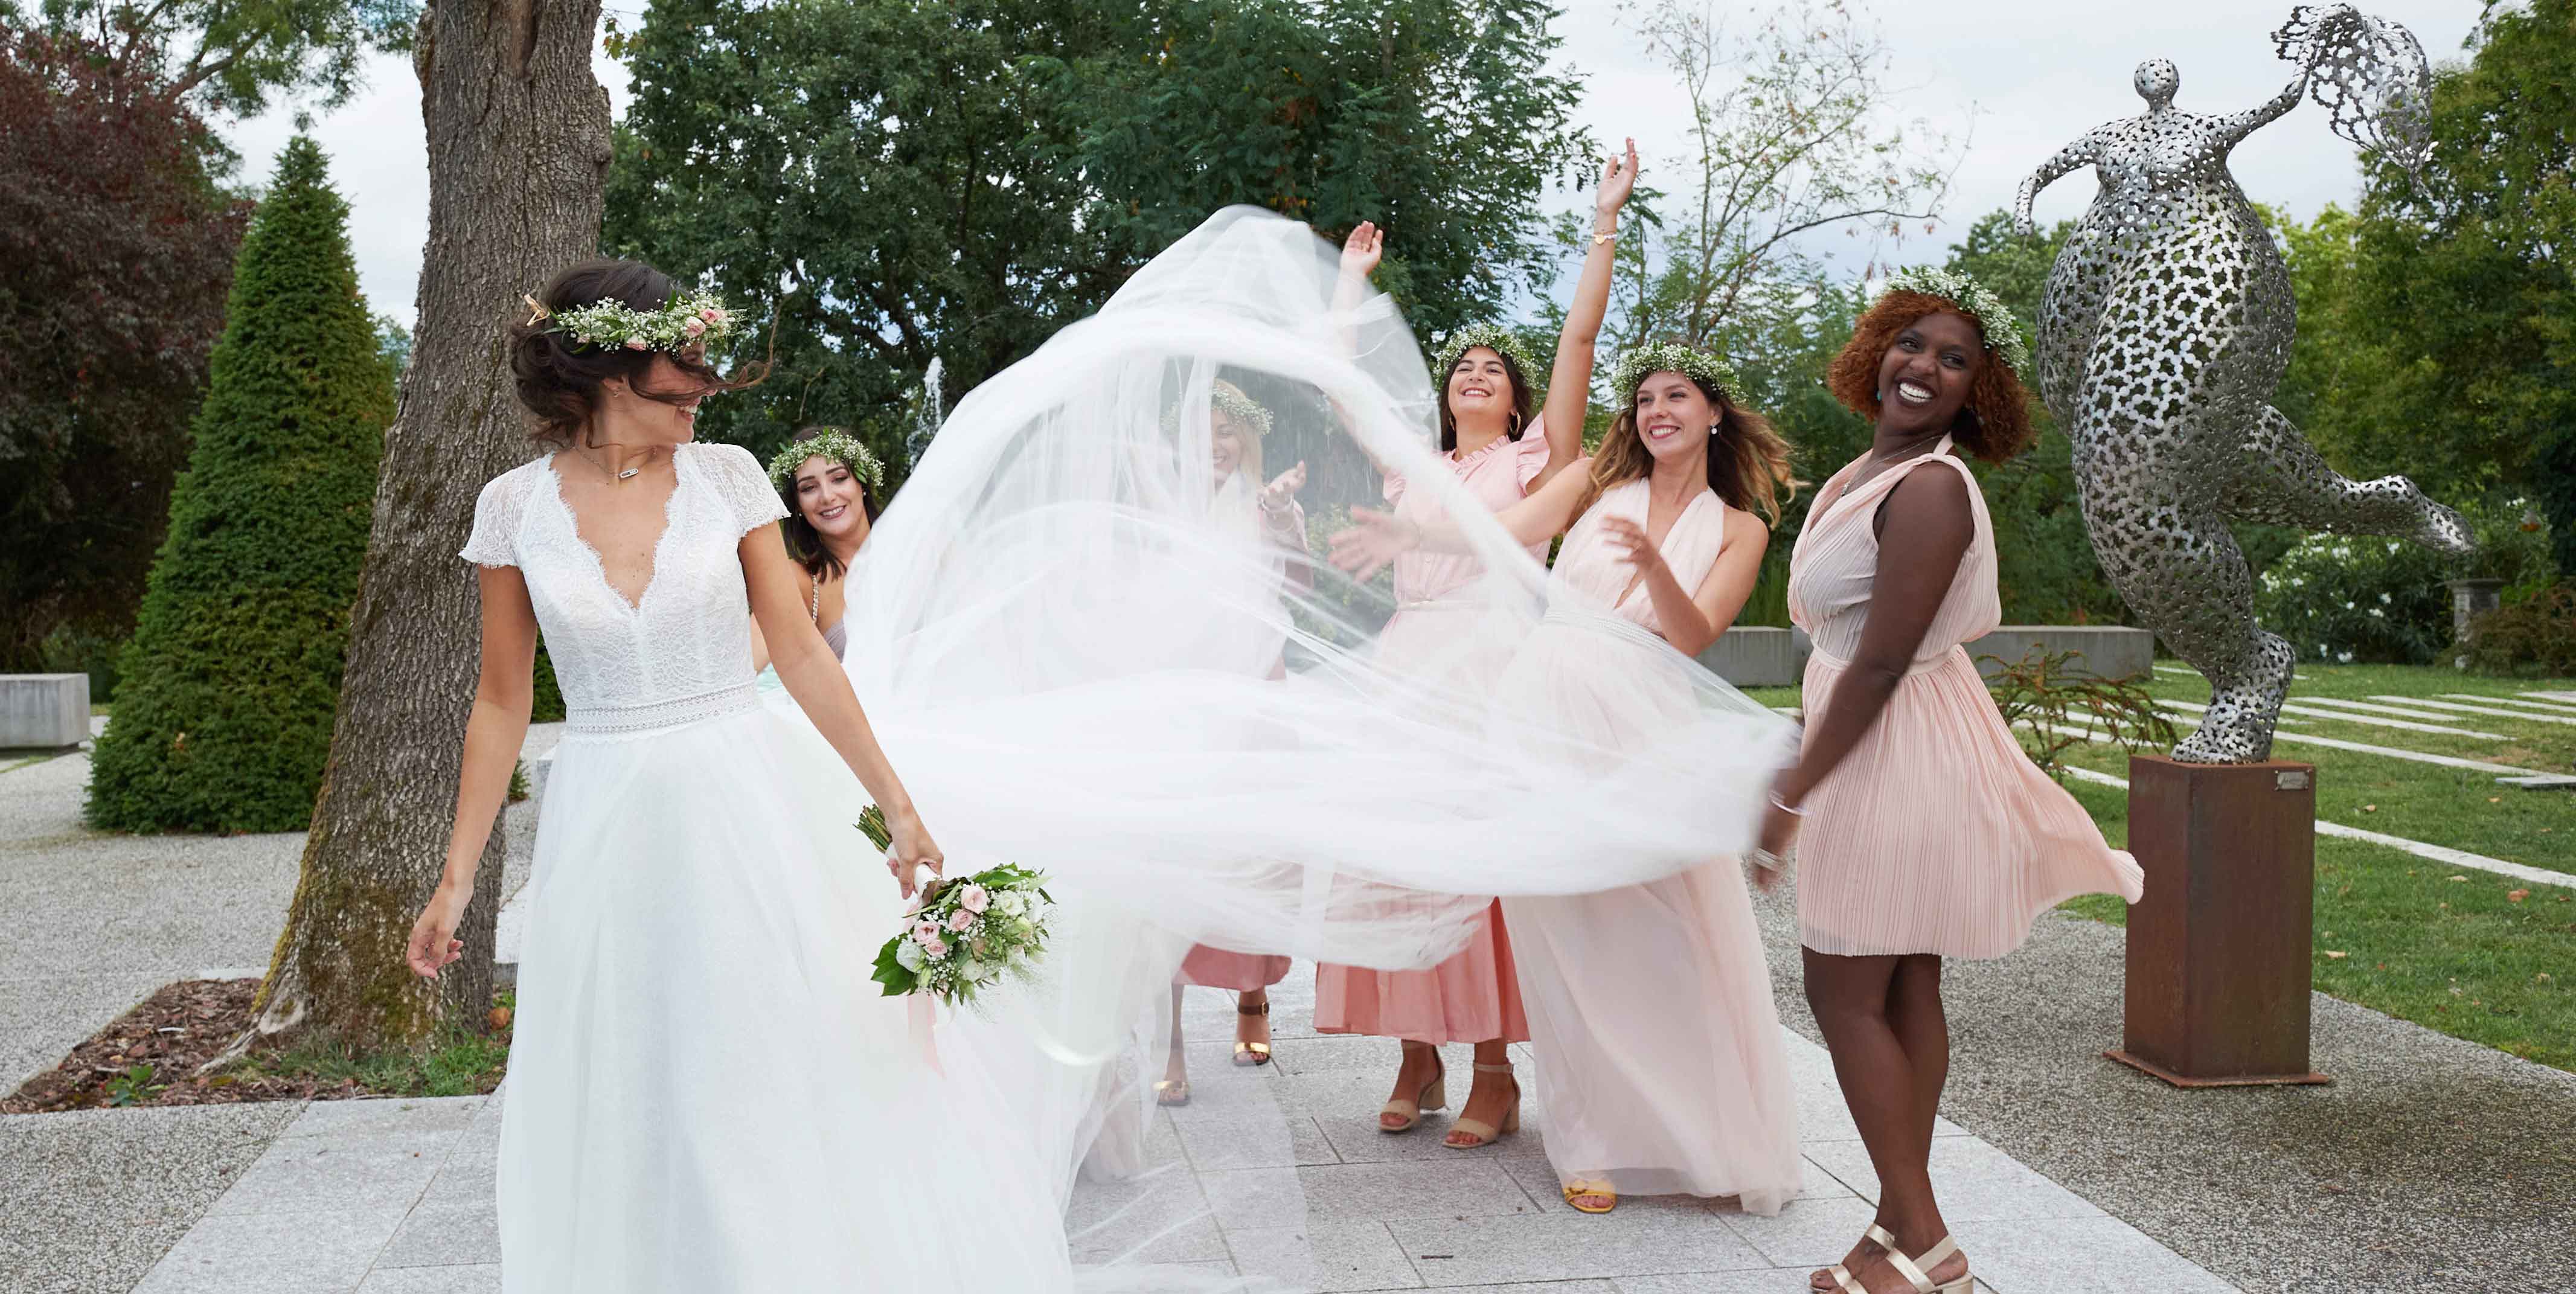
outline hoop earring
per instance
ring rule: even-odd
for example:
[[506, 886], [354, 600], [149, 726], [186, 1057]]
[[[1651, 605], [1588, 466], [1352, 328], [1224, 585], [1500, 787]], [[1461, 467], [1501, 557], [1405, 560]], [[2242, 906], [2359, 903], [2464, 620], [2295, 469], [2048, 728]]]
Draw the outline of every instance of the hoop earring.
[[1511, 414], [1507, 438], [1517, 440], [1523, 430], [1523, 420], [1519, 412], [1515, 411]]

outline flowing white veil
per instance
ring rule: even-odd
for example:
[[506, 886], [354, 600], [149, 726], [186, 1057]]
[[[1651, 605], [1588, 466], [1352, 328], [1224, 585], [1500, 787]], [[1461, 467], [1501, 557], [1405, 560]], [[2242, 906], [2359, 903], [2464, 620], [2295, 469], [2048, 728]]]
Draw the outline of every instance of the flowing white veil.
[[[1161, 1017], [1171, 974], [1189, 943], [1382, 967], [1427, 966], [1456, 948], [1490, 896], [1600, 890], [1662, 877], [1750, 846], [1769, 773], [1788, 756], [1791, 727], [1676, 653], [1665, 663], [1693, 699], [1649, 748], [1603, 749], [1553, 717], [1495, 703], [1491, 680], [1540, 617], [1604, 613], [1550, 601], [1546, 575], [1436, 456], [1433, 390], [1417, 345], [1388, 298], [1363, 289], [1338, 296], [1337, 251], [1304, 226], [1252, 209], [1228, 209], [1150, 262], [1102, 308], [962, 399], [875, 530], [848, 599], [846, 665], [885, 747], [957, 874], [1008, 859], [1049, 871], [1068, 910], [1041, 987], [1014, 1008], [1013, 1028], [959, 1043], [1005, 1050], [1032, 1042], [1061, 1072], [1034, 1066], [1027, 1095], [1068, 1172], [1103, 1123], [1133, 1131], [1138, 1071], [1134, 1037]], [[1357, 584], [1319, 558], [1352, 505], [1382, 507], [1388, 473], [1405, 477], [1404, 509], [1447, 521], [1482, 573], [1438, 602], [1449, 635], [1397, 664], [1377, 657], [1373, 640], [1396, 608], [1386, 577]], [[1261, 511], [1260, 484], [1302, 462], [1301, 511]]]

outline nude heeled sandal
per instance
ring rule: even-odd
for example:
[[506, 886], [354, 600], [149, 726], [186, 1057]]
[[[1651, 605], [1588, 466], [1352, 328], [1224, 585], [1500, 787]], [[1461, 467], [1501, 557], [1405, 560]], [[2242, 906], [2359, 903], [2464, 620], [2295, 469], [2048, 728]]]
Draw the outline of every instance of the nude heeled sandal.
[[[1512, 1089], [1511, 1104], [1499, 1128], [1482, 1120], [1464, 1117], [1454, 1120], [1443, 1144], [1452, 1149], [1473, 1149], [1492, 1144], [1501, 1135], [1518, 1133], [1521, 1125], [1520, 1089], [1515, 1076], [1511, 1081]], [[1477, 1073], [1497, 1073], [1509, 1076], [1515, 1072], [1510, 1064], [1493, 1065], [1478, 1063], [1472, 1066]], [[1475, 1139], [1463, 1142], [1449, 1139], [1463, 1132]]]
[[[1421, 1088], [1416, 1099], [1408, 1101], [1402, 1098], [1391, 1099], [1382, 1107], [1379, 1129], [1383, 1134], [1398, 1134], [1408, 1132], [1417, 1126], [1424, 1111], [1445, 1109], [1447, 1104], [1445, 1084], [1445, 1066], [1441, 1064], [1435, 1051], [1435, 1073]], [[1401, 1116], [1404, 1121], [1397, 1126], [1385, 1122], [1385, 1116], [1390, 1114]]]
[[[1908, 1282], [1916, 1294], [1975, 1294], [1975, 1280], [1972, 1274], [1964, 1274], [1950, 1282], [1935, 1284], [1925, 1273], [1925, 1269], [1935, 1267], [1959, 1250], [1954, 1237], [1945, 1236], [1924, 1253], [1909, 1258], [1896, 1245], [1895, 1237], [1874, 1222], [1865, 1233], [1868, 1239], [1885, 1251], [1885, 1260]], [[1870, 1294], [1843, 1264], [1836, 1263], [1828, 1272], [1835, 1277], [1840, 1294]]]

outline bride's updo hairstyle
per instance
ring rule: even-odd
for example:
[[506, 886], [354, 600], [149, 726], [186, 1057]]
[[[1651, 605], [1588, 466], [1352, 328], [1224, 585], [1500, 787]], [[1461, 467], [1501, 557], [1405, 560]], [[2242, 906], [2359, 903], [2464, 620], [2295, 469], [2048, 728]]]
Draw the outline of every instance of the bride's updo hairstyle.
[[[597, 408], [602, 384], [623, 377], [637, 396], [676, 406], [708, 394], [749, 388], [765, 377], [766, 365], [753, 364], [745, 377], [730, 380], [707, 363], [703, 346], [650, 343], [585, 342], [562, 328], [559, 316], [586, 307], [611, 302], [648, 315], [671, 307], [681, 294], [675, 280], [646, 264], [629, 260], [592, 259], [564, 270], [532, 298], [512, 327], [510, 361], [518, 400], [535, 418], [531, 438], [556, 447], [576, 444]], [[690, 382], [678, 390], [654, 390], [650, 377], [656, 355], [666, 357]]]

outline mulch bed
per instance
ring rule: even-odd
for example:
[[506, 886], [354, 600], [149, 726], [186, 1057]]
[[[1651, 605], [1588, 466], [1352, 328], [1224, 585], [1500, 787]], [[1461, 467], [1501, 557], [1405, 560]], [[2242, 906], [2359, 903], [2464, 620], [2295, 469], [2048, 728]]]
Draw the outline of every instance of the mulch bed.
[[[0, 1101], [0, 1114], [42, 1113], [125, 1106], [201, 1105], [312, 1099], [348, 1099], [382, 1095], [353, 1078], [327, 1081], [305, 1076], [241, 1075], [229, 1071], [199, 1079], [194, 1072], [249, 1029], [259, 977], [228, 980], [187, 980], [169, 984], [76, 1048], [54, 1069], [35, 1076]], [[149, 1076], [135, 1073], [140, 1066], [149, 1066]]]

